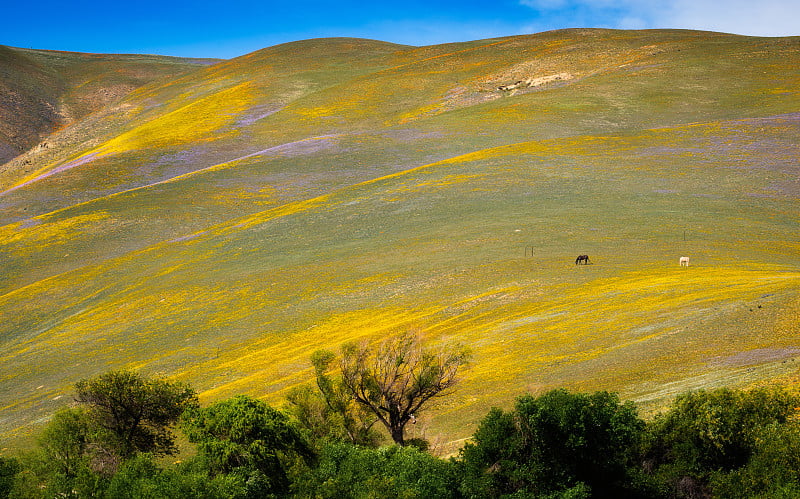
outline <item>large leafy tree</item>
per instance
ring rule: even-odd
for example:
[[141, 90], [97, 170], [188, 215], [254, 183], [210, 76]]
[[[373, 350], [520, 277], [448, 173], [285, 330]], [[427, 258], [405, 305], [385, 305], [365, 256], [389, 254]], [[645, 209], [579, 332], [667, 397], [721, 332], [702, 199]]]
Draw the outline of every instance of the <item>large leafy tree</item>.
[[[763, 468], [779, 469], [783, 466], [773, 450], [780, 446], [797, 451], [796, 430], [796, 409], [800, 403], [800, 398], [780, 388], [761, 388], [748, 391], [740, 391], [723, 388], [691, 392], [678, 396], [668, 411], [654, 419], [649, 425], [644, 447], [644, 465], [660, 481], [667, 484], [671, 494], [681, 497], [711, 493], [715, 483], [732, 483], [726, 475], [734, 477], [767, 462], [774, 463]], [[798, 456], [789, 454], [783, 456], [800, 463]]]
[[313, 452], [301, 433], [285, 414], [269, 406], [262, 401], [246, 396], [240, 395], [205, 408], [193, 408], [184, 413], [181, 426], [191, 443], [196, 443], [200, 456], [205, 459], [212, 475], [233, 474], [243, 477], [248, 485], [248, 494], [258, 498], [288, 493], [290, 482], [287, 472], [294, 462], [300, 460], [310, 464], [314, 458]]
[[343, 347], [341, 360], [342, 382], [353, 399], [370, 410], [386, 428], [395, 443], [405, 445], [405, 428], [408, 422], [415, 420], [416, 416], [431, 399], [442, 395], [457, 382], [460, 369], [466, 364], [468, 357], [466, 350], [458, 349], [433, 352], [423, 348], [419, 336], [411, 332], [385, 340], [374, 353], [367, 344], [348, 344]]
[[101, 443], [125, 460], [139, 451], [157, 454], [171, 454], [175, 449], [171, 427], [187, 408], [197, 405], [197, 396], [191, 388], [184, 384], [155, 378], [148, 378], [130, 371], [112, 371], [96, 377], [82, 380], [76, 384], [76, 401], [84, 405], [91, 421], [102, 429]]
[[562, 390], [554, 390], [537, 397], [528, 395], [518, 398], [513, 411], [505, 412], [496, 408], [483, 420], [470, 443], [462, 449], [463, 482], [462, 489], [466, 495], [495, 497], [510, 494], [535, 497], [562, 494], [574, 497], [582, 497], [588, 494], [598, 497], [634, 497], [636, 492], [628, 486], [632, 481], [636, 445], [644, 429], [644, 423], [638, 416], [633, 403], [621, 403], [616, 395], [605, 392], [577, 394]]
[[783, 424], [773, 423], [755, 431], [754, 448], [750, 459], [746, 465], [727, 473], [716, 473], [712, 478], [712, 486], [715, 496], [723, 497], [800, 498], [800, 423], [790, 420]]

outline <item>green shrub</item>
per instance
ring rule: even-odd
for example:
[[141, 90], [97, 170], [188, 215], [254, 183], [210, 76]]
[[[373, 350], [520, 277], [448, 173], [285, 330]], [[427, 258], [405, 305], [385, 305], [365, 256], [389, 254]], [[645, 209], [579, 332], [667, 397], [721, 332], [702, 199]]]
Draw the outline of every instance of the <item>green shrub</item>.
[[649, 424], [644, 447], [644, 465], [667, 489], [672, 496], [685, 497], [726, 489], [735, 495], [743, 488], [755, 490], [784, 482], [791, 488], [792, 478], [791, 465], [800, 459], [796, 442], [796, 423], [791, 419], [800, 400], [783, 390], [770, 388], [747, 391], [738, 391], [727, 389], [691, 392], [678, 397], [667, 412], [657, 417]]
[[244, 497], [246, 488], [244, 482], [233, 476], [210, 477], [204, 470], [194, 470], [186, 466], [170, 469], [161, 469], [154, 462], [150, 455], [140, 454], [125, 463], [110, 481], [106, 494], [109, 499], [178, 499], [201, 498], [206, 499]]
[[712, 488], [716, 497], [752, 497], [793, 498], [800, 497], [800, 428], [797, 423], [773, 423], [754, 431], [754, 442], [750, 459], [744, 466], [728, 473], [718, 473], [712, 476]]
[[299, 479], [295, 486], [295, 492], [300, 497], [331, 498], [380, 498], [385, 497], [408, 498], [440, 498], [445, 499], [458, 496], [456, 470], [453, 463], [435, 457], [412, 447], [393, 446], [376, 449], [360, 447], [348, 443], [331, 442], [323, 447], [317, 466]]
[[507, 495], [515, 497], [581, 497], [591, 491], [591, 496], [606, 497], [618, 495], [632, 496], [636, 492], [632, 490], [635, 450], [645, 424], [638, 416], [632, 403], [621, 404], [616, 395], [605, 392], [590, 394], [573, 394], [563, 390], [555, 390], [536, 397], [528, 395], [518, 398], [514, 410], [508, 413], [494, 408], [481, 423], [474, 436], [474, 441], [463, 448], [460, 459], [463, 472], [462, 492], [469, 497], [495, 497]]

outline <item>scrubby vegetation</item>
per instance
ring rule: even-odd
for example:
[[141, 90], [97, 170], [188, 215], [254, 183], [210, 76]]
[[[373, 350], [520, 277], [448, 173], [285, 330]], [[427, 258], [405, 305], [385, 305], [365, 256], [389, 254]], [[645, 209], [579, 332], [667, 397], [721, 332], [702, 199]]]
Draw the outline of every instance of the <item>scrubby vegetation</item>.
[[[189, 387], [124, 371], [108, 373], [76, 384], [77, 405], [57, 412], [41, 434], [39, 447], [16, 457], [0, 456], [0, 497], [29, 498], [69, 497], [152, 498], [344, 497], [465, 498], [523, 497], [546, 498], [630, 497], [653, 498], [750, 497], [797, 497], [800, 492], [800, 397], [781, 388], [762, 388], [745, 391], [725, 389], [692, 392], [680, 395], [666, 411], [647, 421], [638, 416], [636, 405], [608, 392], [574, 393], [559, 388], [539, 395], [521, 395], [511, 410], [492, 409], [480, 423], [476, 432], [456, 455], [445, 458], [435, 456], [414, 445], [379, 447], [373, 439], [354, 443], [346, 431], [321, 433], [316, 426], [257, 400], [242, 394], [201, 409]], [[196, 448], [185, 460], [169, 462], [157, 456], [172, 452], [176, 425]], [[111, 414], [130, 423], [108, 425]], [[132, 407], [143, 417], [127, 419]]]

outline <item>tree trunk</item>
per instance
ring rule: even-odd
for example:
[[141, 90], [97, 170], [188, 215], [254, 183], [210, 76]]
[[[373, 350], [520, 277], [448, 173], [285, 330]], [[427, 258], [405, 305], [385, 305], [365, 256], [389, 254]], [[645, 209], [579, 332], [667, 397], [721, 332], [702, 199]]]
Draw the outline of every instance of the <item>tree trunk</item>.
[[405, 446], [404, 437], [404, 425], [398, 424], [394, 424], [390, 429], [391, 436], [394, 442], [401, 446]]

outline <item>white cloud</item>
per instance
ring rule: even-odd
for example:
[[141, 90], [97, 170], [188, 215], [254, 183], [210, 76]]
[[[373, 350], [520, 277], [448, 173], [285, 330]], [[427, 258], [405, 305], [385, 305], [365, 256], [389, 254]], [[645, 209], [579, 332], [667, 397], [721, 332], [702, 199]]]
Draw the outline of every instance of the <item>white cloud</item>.
[[800, 2], [796, 0], [727, 0], [723, 2], [713, 0], [520, 0], [520, 4], [536, 10], [541, 16], [558, 18], [558, 22], [568, 22], [585, 25], [587, 19], [595, 25], [629, 29], [658, 28], [679, 28], [717, 31], [756, 36], [783, 36], [800, 35]]
[[646, 29], [650, 27], [649, 23], [645, 20], [640, 17], [632, 16], [628, 16], [620, 19], [619, 20], [615, 27], [619, 29], [632, 29], [636, 30], [641, 29]]
[[701, 29], [759, 36], [781, 36], [800, 35], [800, 3], [795, 0], [729, 0], [723, 4], [706, 0], [671, 0], [670, 12], [665, 15], [664, 22], [682, 28]]

